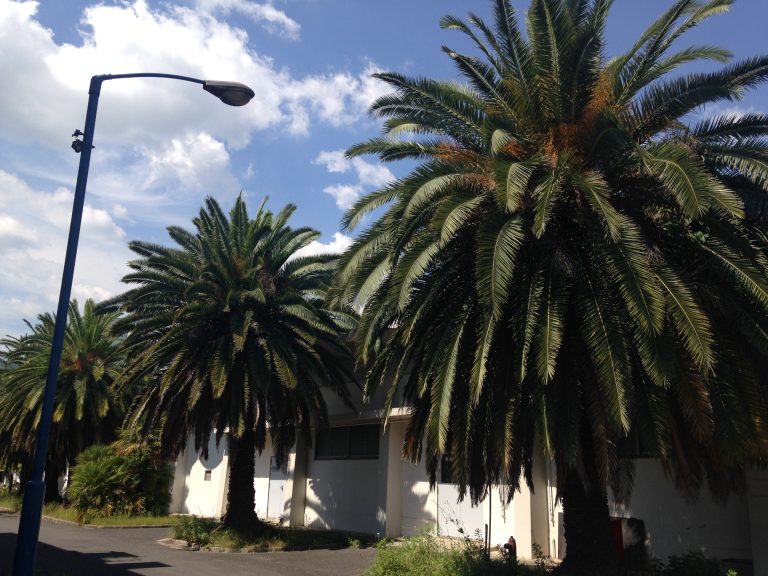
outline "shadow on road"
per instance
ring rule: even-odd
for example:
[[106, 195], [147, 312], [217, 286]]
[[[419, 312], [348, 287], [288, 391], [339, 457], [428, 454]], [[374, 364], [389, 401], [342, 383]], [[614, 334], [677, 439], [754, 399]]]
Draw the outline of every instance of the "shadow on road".
[[[40, 542], [38, 546], [37, 559], [35, 574], [42, 576], [71, 576], [84, 575], [135, 576], [139, 569], [170, 567], [160, 562], [149, 562], [133, 561], [137, 556], [124, 552], [112, 551], [85, 553], [66, 550]], [[16, 534], [2, 533], [0, 537], [0, 576], [10, 576], [15, 548]]]

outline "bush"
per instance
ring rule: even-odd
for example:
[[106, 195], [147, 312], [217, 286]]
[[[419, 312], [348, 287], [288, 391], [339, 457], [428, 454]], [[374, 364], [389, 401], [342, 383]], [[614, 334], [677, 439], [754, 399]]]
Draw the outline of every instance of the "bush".
[[418, 536], [394, 543], [383, 541], [378, 544], [378, 552], [373, 565], [365, 574], [369, 576], [423, 576], [427, 574], [439, 576], [512, 576], [515, 572], [515, 564], [505, 561], [491, 560], [487, 558], [483, 549], [474, 543], [466, 541], [459, 545], [446, 547], [439, 542], [434, 534], [427, 532]]
[[169, 485], [172, 479], [171, 467], [157, 458], [157, 447], [152, 441], [142, 442], [125, 433], [121, 439], [108, 446], [92, 446], [78, 456], [76, 465], [72, 470], [72, 478], [67, 493], [67, 500], [77, 512], [78, 521], [82, 522], [93, 516], [106, 516], [121, 515], [134, 516], [146, 514], [159, 515], [167, 513], [170, 497]]
[[669, 557], [668, 563], [660, 572], [661, 576], [725, 576], [727, 573], [716, 559], [710, 559], [700, 552], [690, 552], [679, 556], [674, 555]]
[[174, 538], [185, 540], [191, 544], [195, 544], [201, 547], [209, 545], [211, 541], [212, 534], [219, 526], [219, 521], [215, 519], [207, 518], [192, 517], [182, 517], [179, 522], [174, 528]]

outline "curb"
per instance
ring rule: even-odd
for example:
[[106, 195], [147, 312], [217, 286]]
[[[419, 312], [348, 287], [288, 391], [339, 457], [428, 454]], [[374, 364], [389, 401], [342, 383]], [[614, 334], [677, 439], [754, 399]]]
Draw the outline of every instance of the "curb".
[[164, 538], [156, 541], [157, 544], [173, 549], [179, 550], [196, 551], [200, 549], [199, 545], [191, 545], [185, 540], [170, 538]]

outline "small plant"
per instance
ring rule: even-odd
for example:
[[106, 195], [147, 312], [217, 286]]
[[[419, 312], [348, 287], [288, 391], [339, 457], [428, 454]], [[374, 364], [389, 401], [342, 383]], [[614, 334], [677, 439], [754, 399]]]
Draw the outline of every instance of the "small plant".
[[657, 570], [657, 574], [664, 576], [732, 576], [725, 571], [718, 560], [706, 557], [703, 553], [696, 551], [680, 555], [674, 555], [670, 556], [666, 566], [661, 565], [661, 570]]
[[0, 490], [0, 508], [6, 508], [11, 510], [14, 512], [18, 511], [21, 507], [21, 503], [22, 499], [18, 493], [4, 490]]
[[362, 542], [358, 538], [352, 537], [348, 537], [347, 540], [347, 546], [351, 548], [361, 548], [362, 546]]
[[185, 540], [190, 544], [195, 544], [201, 547], [208, 546], [212, 538], [212, 533], [219, 527], [219, 521], [211, 518], [203, 518], [192, 516], [187, 517], [182, 517], [179, 522], [174, 528], [174, 537], [178, 539]]
[[534, 559], [534, 563], [537, 568], [541, 570], [546, 568], [545, 554], [544, 556], [541, 546], [537, 542], [533, 541], [532, 546], [532, 554]]
[[516, 565], [500, 560], [493, 560], [488, 558], [483, 547], [477, 542], [466, 537], [460, 545], [447, 545], [439, 540], [434, 532], [427, 531], [398, 543], [380, 542], [377, 546], [378, 552], [373, 565], [365, 574], [369, 576], [422, 576], [429, 574], [460, 576], [511, 576], [515, 574]]

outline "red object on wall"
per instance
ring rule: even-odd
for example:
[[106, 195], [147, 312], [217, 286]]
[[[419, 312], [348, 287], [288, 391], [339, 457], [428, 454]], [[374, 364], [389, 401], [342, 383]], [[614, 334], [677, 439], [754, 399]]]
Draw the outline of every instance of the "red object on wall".
[[622, 518], [610, 518], [610, 526], [613, 544], [619, 561], [623, 561], [624, 557], [624, 544], [623, 537]]

